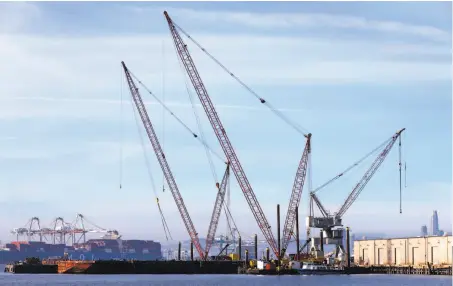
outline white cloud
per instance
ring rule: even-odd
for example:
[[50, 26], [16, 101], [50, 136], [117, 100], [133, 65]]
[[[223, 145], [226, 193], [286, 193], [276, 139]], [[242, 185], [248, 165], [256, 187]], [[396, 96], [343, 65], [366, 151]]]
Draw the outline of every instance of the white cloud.
[[[45, 116], [99, 117], [112, 115], [113, 108], [100, 108], [94, 104], [84, 106], [83, 110], [70, 109], [70, 105], [79, 106], [75, 102], [56, 105], [32, 102], [4, 102], [3, 98], [37, 97], [50, 99], [69, 98], [76, 100], [87, 98], [109, 100], [113, 103], [119, 97], [121, 81], [125, 79], [119, 63], [124, 60], [130, 69], [156, 93], [160, 95], [162, 87], [162, 66], [166, 69], [166, 88], [170, 101], [185, 94], [184, 77], [177, 60], [169, 34], [148, 34], [129, 36], [50, 36], [2, 34], [0, 52], [4, 57], [0, 86], [2, 93], [1, 118]], [[450, 46], [434, 44], [411, 45], [404, 42], [373, 42], [369, 41], [296, 37], [247, 35], [242, 34], [232, 35], [197, 34], [193, 36], [206, 48], [245, 82], [262, 94], [274, 85], [353, 83], [392, 83], [416, 81], [450, 80]], [[189, 43], [192, 55], [212, 97], [225, 97], [226, 87], [230, 90], [235, 87], [241, 92], [246, 93], [238, 85], [199, 50]], [[417, 31], [421, 35], [426, 29], [422, 27], [359, 21], [353, 17], [328, 19], [323, 15], [294, 14], [288, 17], [290, 25], [311, 25], [320, 21], [326, 25], [355, 27], [380, 27], [385, 30]], [[213, 19], [217, 17], [242, 22], [245, 14], [240, 13], [195, 11], [183, 9], [171, 9], [171, 13], [178, 17]], [[250, 14], [248, 20], [260, 23], [279, 24], [283, 18], [276, 14]], [[19, 13], [23, 8], [25, 21], [29, 12], [40, 14], [38, 6], [23, 3], [17, 6], [12, 4], [7, 6]], [[162, 42], [165, 42], [165, 64], [162, 58]], [[446, 61], [432, 60], [433, 56], [442, 57]], [[123, 91], [128, 95], [125, 86]]]
[[[338, 41], [317, 39], [262, 37], [254, 35], [243, 36], [201, 35], [196, 38], [245, 82], [251, 85], [296, 84], [314, 83], [394, 82], [416, 80], [449, 80], [449, 62], [447, 62], [450, 50], [448, 46], [425, 46], [416, 48], [412, 46], [397, 44]], [[68, 95], [84, 97], [102, 93], [105, 96], [119, 90], [121, 76], [120, 61], [124, 60], [130, 69], [154, 90], [161, 91], [162, 58], [161, 43], [165, 38], [167, 44], [166, 71], [167, 88], [184, 92], [183, 76], [175, 54], [169, 43], [171, 37], [156, 35], [144, 35], [140, 36], [114, 36], [81, 38], [25, 36], [1, 36], [2, 44], [0, 51], [5, 57], [2, 88], [6, 94], [26, 95], [35, 94], [37, 90], [45, 94], [63, 92]], [[208, 87], [221, 84], [236, 85], [233, 80], [197, 49], [192, 46], [191, 51], [201, 74]], [[419, 56], [422, 51], [426, 58], [407, 60], [403, 58], [398, 61], [398, 54]], [[429, 55], [434, 53], [446, 57], [445, 62], [431, 61]], [[173, 87], [174, 82], [179, 88]], [[21, 77], [14, 76], [21, 73]]]
[[[0, 118], [6, 120], [11, 120], [23, 118], [73, 118], [98, 119], [111, 120], [113, 116], [119, 119], [120, 109], [123, 104], [124, 120], [128, 121], [133, 119], [129, 94], [127, 99], [119, 100], [100, 98], [90, 98], [86, 97], [78, 98], [74, 98], [58, 96], [53, 97], [33, 96], [0, 97]], [[188, 120], [192, 120], [192, 104], [188, 101], [173, 101], [166, 100], [165, 104], [173, 114], [184, 122]], [[241, 111], [269, 112], [269, 109], [257, 106], [253, 106], [229, 104], [216, 104], [216, 109], [222, 112], [232, 113], [236, 114]], [[281, 113], [296, 113], [301, 112], [308, 113], [312, 111], [301, 108], [277, 108]], [[150, 109], [153, 105], [156, 109], [161, 108], [161, 104], [154, 100], [144, 100], [144, 104]], [[161, 117], [150, 115], [152, 122], [160, 123]], [[199, 115], [203, 113], [201, 104], [195, 103]], [[0, 137], [0, 141], [17, 139], [15, 137]], [[169, 113], [165, 111], [167, 117], [170, 118], [172, 125], [176, 122]], [[194, 124], [191, 128], [194, 132], [199, 133]], [[142, 90], [142, 96], [147, 96]]]
[[[113, 108], [99, 109], [98, 104], [84, 105], [83, 110], [70, 109], [72, 105], [81, 106], [76, 103], [67, 103], [55, 105], [44, 103], [3, 101], [5, 97], [11, 98], [18, 97], [74, 98], [75, 100], [89, 98], [116, 101], [120, 96], [121, 80], [124, 80], [119, 64], [124, 59], [129, 68], [160, 97], [162, 85], [161, 70], [162, 63], [160, 43], [164, 36], [143, 35], [132, 37], [54, 38], [31, 36], [2, 36], [0, 50], [4, 57], [3, 68], [0, 72], [2, 95], [2, 102], [0, 112], [2, 118], [55, 116], [94, 117], [112, 116]], [[200, 41], [245, 82], [265, 97], [270, 87], [274, 85], [353, 83], [392, 83], [418, 81], [450, 80], [450, 62], [429, 61], [429, 57], [422, 59], [398, 60], [398, 53], [405, 57], [409, 55], [419, 56], [422, 48], [424, 53], [449, 54], [449, 47], [427, 47], [414, 48], [409, 46], [397, 47], [383, 43], [375, 45], [343, 41], [336, 43], [322, 40], [285, 38], [280, 41], [271, 37], [200, 36]], [[200, 73], [215, 103], [229, 104], [229, 98], [247, 97], [243, 89], [199, 51], [192, 49]], [[166, 61], [166, 93], [168, 101], [180, 101], [175, 98], [187, 97], [184, 84], [183, 75], [177, 62], [175, 53], [169, 49]], [[123, 96], [130, 97], [124, 85]], [[225, 96], [229, 89], [230, 95]]]
[[[174, 8], [166, 9], [170, 16], [175, 23], [190, 21], [218, 23], [221, 22], [236, 24], [259, 28], [302, 29], [324, 28], [345, 29], [361, 30], [366, 31], [376, 31], [390, 33], [413, 35], [439, 41], [451, 41], [451, 33], [435, 27], [419, 25], [413, 25], [400, 22], [372, 20], [360, 17], [349, 15], [314, 13], [264, 13], [212, 11]], [[151, 10], [163, 10], [163, 8], [158, 9], [154, 8], [136, 8], [132, 10], [142, 13]]]

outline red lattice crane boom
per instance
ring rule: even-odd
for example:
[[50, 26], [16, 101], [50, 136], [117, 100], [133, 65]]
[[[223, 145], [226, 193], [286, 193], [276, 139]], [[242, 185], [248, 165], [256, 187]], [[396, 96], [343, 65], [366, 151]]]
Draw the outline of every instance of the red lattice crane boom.
[[[397, 140], [399, 139], [400, 154], [399, 161], [400, 183], [400, 213], [402, 212], [401, 207], [401, 135], [405, 128], [403, 128], [395, 133], [392, 137], [388, 139], [364, 157], [330, 180], [310, 193], [310, 206], [307, 229], [307, 235], [309, 235], [310, 227], [323, 229], [321, 230], [328, 235], [326, 238], [334, 238], [332, 230], [334, 227], [343, 227], [342, 218], [345, 213], [357, 199], [360, 194], [384, 161]], [[315, 193], [340, 178], [345, 174], [357, 166], [367, 158], [377, 152], [379, 150], [379, 154], [372, 164], [367, 170], [360, 180], [355, 186], [337, 212], [332, 214], [324, 207]], [[321, 216], [315, 216], [314, 211], [314, 202], [321, 212]]]
[[218, 190], [214, 207], [209, 227], [206, 241], [205, 252], [205, 257], [207, 257], [210, 249], [214, 240], [221, 213], [228, 182], [230, 173], [229, 172], [229, 165], [228, 163], [222, 180], [220, 186], [219, 186], [217, 182], [217, 186]]
[[307, 139], [304, 151], [297, 170], [296, 175], [294, 182], [291, 196], [288, 208], [284, 226], [283, 230], [282, 251], [282, 256], [283, 256], [287, 248], [294, 229], [297, 208], [299, 205], [307, 172], [308, 168], [309, 161], [309, 157], [311, 150], [311, 133], [305, 136]]
[[[354, 202], [357, 198], [366, 185], [383, 162], [398, 138], [400, 138], [401, 133], [406, 129], [404, 128], [396, 132], [392, 137], [389, 142], [384, 149], [375, 160], [354, 188], [347, 198], [344, 203], [339, 210], [335, 215], [337, 217], [342, 217], [344, 214]], [[400, 159], [399, 165], [400, 177], [400, 194], [401, 192], [401, 157]]]
[[248, 180], [231, 143], [222, 124], [205, 87], [198, 72], [185, 43], [182, 39], [167, 12], [165, 10], [164, 14], [168, 23], [174, 42], [176, 49], [181, 60], [201, 102], [204, 109], [218, 139], [228, 161], [233, 171], [247, 201], [258, 224], [269, 245], [277, 257], [280, 257], [277, 245], [270, 226]]
[[166, 159], [165, 155], [158, 140], [158, 139], [148, 115], [144, 104], [140, 95], [139, 91], [132, 78], [131, 75], [124, 62], [122, 64], [133, 100], [136, 106], [141, 119], [143, 123], [149, 139], [152, 145], [169, 187], [190, 237], [201, 258], [204, 258], [204, 252], [199, 241], [198, 234], [195, 229], [177, 185]]

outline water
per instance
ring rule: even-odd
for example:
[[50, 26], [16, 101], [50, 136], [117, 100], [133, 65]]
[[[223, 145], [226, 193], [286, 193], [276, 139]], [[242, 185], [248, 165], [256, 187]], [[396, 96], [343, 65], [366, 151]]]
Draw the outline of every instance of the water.
[[[452, 278], [448, 276], [428, 276], [406, 275], [336, 275], [314, 276], [262, 276], [240, 275], [72, 275], [62, 274], [58, 275], [49, 274], [45, 275], [33, 274], [7, 274], [0, 271], [0, 285], [50, 285], [82, 285], [86, 286], [105, 285], [144, 285], [167, 286], [179, 285], [184, 286], [225, 286], [229, 285], [248, 286], [258, 285], [261, 286], [294, 285], [316, 285], [355, 286], [359, 285], [376, 286], [394, 285], [403, 286], [443, 286], [452, 285]], [[4, 269], [4, 265], [0, 265], [0, 269]]]

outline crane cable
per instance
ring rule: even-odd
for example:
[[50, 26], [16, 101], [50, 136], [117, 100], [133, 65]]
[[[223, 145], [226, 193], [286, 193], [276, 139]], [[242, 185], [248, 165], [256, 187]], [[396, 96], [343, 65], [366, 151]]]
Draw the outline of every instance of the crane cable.
[[123, 129], [122, 125], [123, 111], [123, 73], [121, 69], [120, 92], [120, 122], [119, 133], [120, 141], [119, 156], [120, 160], [119, 173], [119, 189], [122, 189], [122, 185], [123, 167], [123, 149]]
[[[407, 166], [405, 158], [406, 158], [405, 154], [403, 154], [404, 156], [404, 188], [407, 188]], [[405, 133], [403, 133], [402, 136], [405, 136]], [[403, 140], [405, 140], [404, 138]]]
[[97, 225], [91, 221], [87, 219], [83, 214], [80, 218], [80, 220], [84, 227], [85, 227], [84, 221], [85, 222], [86, 222], [91, 225], [101, 230], [106, 230], [106, 229]]
[[[139, 127], [137, 124], [137, 126], [141, 141], [143, 150], [144, 150], [146, 163], [148, 168], [148, 172], [150, 176], [150, 179], [152, 183], [153, 190], [155, 194], [159, 212], [160, 213], [166, 239], [168, 242], [168, 238], [169, 236], [172, 240], [171, 235], [171, 234], [162, 211], [157, 194], [155, 190], [154, 180], [153, 179], [150, 170], [148, 159], [146, 155], [146, 149], [144, 146], [144, 144], [141, 132]], [[122, 187], [122, 158], [123, 160], [122, 153], [122, 138], [123, 140], [122, 131], [123, 100], [123, 82], [122, 77], [123, 75], [121, 71], [121, 99], [120, 106], [121, 104], [120, 111], [120, 190]], [[138, 123], [134, 107], [133, 108], [134, 115], [136, 122], [137, 123]]]
[[[154, 193], [156, 198], [156, 200], [161, 218], [165, 234], [167, 241], [169, 236], [171, 240], [172, 238], [162, 210], [160, 206], [159, 200], [156, 189], [155, 183], [152, 174], [149, 161], [148, 158], [146, 149], [143, 138], [138, 121], [137, 113], [136, 112], [134, 106], [133, 107], [133, 111], [141, 143], [144, 152], [145, 162], [148, 172], [152, 187]], [[168, 231], [168, 236], [167, 234]]]
[[315, 193], [322, 189], [334, 181], [341, 177], [348, 172], [361, 163], [366, 159], [377, 152], [378, 151], [390, 141], [393, 137], [389, 139], [388, 139], [381, 144], [363, 157], [357, 161], [355, 163], [339, 174], [322, 185], [314, 190], [313, 191], [312, 193]]
[[402, 165], [401, 160], [402, 154], [402, 149], [401, 136], [399, 136], [399, 165], [399, 182], [400, 200], [400, 215], [402, 212]]
[[258, 95], [258, 94], [242, 81], [228, 69], [218, 60], [213, 56], [202, 46], [195, 40], [186, 32], [172, 20], [172, 24], [179, 30], [209, 57], [223, 69], [227, 73], [233, 78], [241, 85], [253, 95], [263, 104], [265, 105], [281, 119], [283, 120], [300, 134], [306, 137], [309, 132], [304, 128], [303, 128], [295, 122], [292, 121], [288, 118], [279, 110], [274, 107], [267, 101], [263, 98]]
[[[184, 71], [182, 60], [178, 57], [177, 56], [180, 69], [183, 75], [187, 93], [188, 93], [190, 101], [191, 101], [193, 111], [196, 119], [200, 134], [202, 138], [203, 142], [206, 142], [203, 137], [204, 137], [201, 125], [198, 114], [196, 110], [195, 104], [192, 93], [190, 91], [189, 85], [187, 79], [187, 75]], [[218, 178], [209, 152], [207, 144], [205, 144], [207, 143], [203, 144], [205, 148], [207, 158], [209, 162], [214, 181], [217, 183], [218, 182]], [[239, 232], [236, 225], [235, 221], [230, 211], [228, 204], [227, 205], [224, 199], [222, 204], [224, 207], [225, 214], [227, 218], [227, 224], [229, 224], [228, 220], [228, 216], [231, 219], [237, 231]], [[173, 45], [176, 53], [177, 53], [177, 48], [175, 43], [173, 41]], [[220, 189], [217, 190], [220, 191]]]
[[[228, 206], [224, 208], [224, 213], [226, 218], [227, 232], [228, 234], [228, 232], [232, 234], [233, 232], [231, 225], [230, 219], [227, 212], [227, 208], [229, 209], [230, 202], [231, 186], [230, 181], [230, 177], [228, 177], [226, 192], [226, 196], [225, 205]], [[234, 223], [234, 219], [231, 218], [231, 219]]]
[[187, 131], [191, 133], [192, 136], [198, 140], [202, 144], [208, 146], [208, 147], [213, 154], [220, 160], [224, 162], [226, 161], [217, 153], [210, 148], [209, 145], [194, 132], [178, 117], [169, 109], [167, 105], [162, 102], [154, 93], [150, 91], [144, 83], [142, 83], [129, 69], [129, 72], [134, 79], [152, 96], [155, 100], [165, 108], [165, 110], [171, 114]]
[[[406, 179], [407, 173], [407, 167], [405, 157], [406, 157], [404, 153], [403, 152], [404, 160], [404, 188], [407, 188], [407, 177]], [[402, 198], [401, 181], [401, 173], [400, 175], [400, 215], [402, 212]], [[400, 148], [400, 166], [401, 164], [401, 155], [402, 151]], [[401, 137], [406, 135], [402, 134], [400, 136], [400, 144], [401, 142]]]
[[[137, 125], [143, 149], [145, 153], [145, 158], [148, 169], [148, 173], [150, 174], [150, 178], [152, 183], [153, 190], [155, 194], [157, 203], [163, 226], [167, 242], [168, 238], [172, 239], [171, 234], [163, 214], [158, 198], [157, 194], [155, 190], [154, 181], [151, 174], [148, 161], [146, 155], [146, 149], [144, 145], [143, 139], [138, 125]], [[120, 103], [120, 183], [119, 188], [122, 189], [122, 176], [123, 162], [122, 148], [123, 148], [122, 144], [123, 138], [122, 126], [123, 110], [123, 74], [121, 71], [121, 90], [120, 94], [121, 98]], [[134, 107], [133, 106], [134, 116], [137, 123], [137, 119]]]
[[[386, 157], [389, 153], [394, 145], [399, 136], [401, 139], [401, 132], [406, 129], [402, 129], [392, 136], [387, 145], [384, 149], [374, 161], [371, 166], [366, 172], [348, 196], [338, 212], [335, 213], [336, 216], [342, 217], [344, 214], [350, 207], [352, 205], [363, 190], [366, 185], [384, 161]], [[401, 175], [400, 177], [400, 187], [401, 185]]]
[[[165, 43], [163, 39], [162, 44], [162, 102], [165, 102]], [[164, 153], [165, 137], [165, 114], [163, 106], [162, 109], [162, 136], [161, 140], [162, 144], [162, 150]], [[165, 176], [162, 172], [162, 192], [165, 192]]]
[[[216, 152], [207, 144], [205, 140], [201, 138], [194, 132], [178, 117], [169, 109], [167, 105], [162, 102], [152, 91], [148, 89], [146, 85], [143, 83], [129, 70], [129, 72], [134, 79], [153, 97], [156, 101], [164, 107], [166, 111], [170, 113], [184, 128], [192, 134], [194, 138], [195, 138], [202, 144], [208, 148], [211, 153], [215, 155], [218, 159], [224, 162], [226, 161]], [[226, 206], [224, 201], [225, 210], [226, 209], [236, 228], [236, 225], [230, 211], [228, 206]]]
[[167, 242], [168, 240], [169, 236], [172, 241], [172, 237], [169, 228], [167, 224], [162, 210], [160, 205], [159, 200], [157, 193], [154, 179], [151, 170], [150, 164], [148, 159], [147, 152], [144, 142], [142, 134], [140, 128], [136, 110], [133, 102], [131, 102], [134, 116], [136, 124], [144, 154], [145, 159], [145, 163], [147, 167], [148, 173], [150, 180], [153, 192], [154, 192], [159, 211]]
[[[181, 61], [182, 60], [178, 60], [179, 66], [184, 78], [184, 81], [187, 93], [189, 97], [194, 115], [196, 120], [198, 130], [203, 141], [204, 142], [206, 142], [201, 124], [200, 119], [196, 110], [195, 103], [187, 81], [187, 77], [183, 75], [185, 74], [183, 68]], [[211, 155], [210, 155], [208, 147], [204, 144], [203, 144], [208, 162], [210, 166], [211, 172], [215, 182], [218, 186], [218, 179], [212, 159]], [[175, 46], [175, 51], [177, 51], [176, 48]]]
[[[224, 205], [224, 211], [227, 218], [227, 224], [229, 228], [231, 233], [233, 233], [230, 223], [230, 221], [228, 220], [228, 216], [229, 218], [233, 224], [234, 227], [239, 234], [239, 230], [231, 213], [229, 207], [227, 203], [226, 205], [225, 199], [223, 203]], [[230, 187], [230, 178], [228, 178], [228, 180], [227, 184], [228, 190]]]

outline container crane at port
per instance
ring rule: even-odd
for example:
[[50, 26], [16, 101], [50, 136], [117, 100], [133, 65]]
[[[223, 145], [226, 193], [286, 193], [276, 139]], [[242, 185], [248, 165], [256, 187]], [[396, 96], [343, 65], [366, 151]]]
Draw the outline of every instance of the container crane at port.
[[[65, 221], [63, 217], [55, 217], [49, 226], [42, 227], [40, 220], [38, 217], [31, 218], [24, 227], [12, 229], [11, 233], [16, 235], [16, 241], [19, 241], [19, 236], [26, 236], [26, 241], [32, 241], [37, 234], [40, 242], [48, 241], [54, 244], [65, 244], [72, 243], [72, 245], [80, 242], [83, 237], [83, 242], [85, 242], [87, 232], [88, 233], [105, 233], [118, 232], [115, 230], [108, 230], [99, 226], [88, 220], [83, 214], [77, 214], [75, 221], [72, 223]], [[78, 234], [80, 238], [76, 238]]]
[[[337, 244], [336, 255], [337, 257], [340, 251], [345, 252], [342, 245], [343, 233], [343, 229], [332, 229], [336, 227], [343, 227], [342, 218], [346, 212], [356, 200], [367, 184], [384, 161], [397, 140], [399, 139], [399, 160], [400, 194], [400, 213], [402, 212], [401, 205], [401, 135], [405, 128], [403, 128], [395, 133], [394, 135], [347, 169], [333, 178], [310, 193], [310, 206], [309, 215], [307, 218], [307, 231], [310, 227], [322, 229], [321, 236], [319, 239], [312, 239], [312, 251], [323, 251], [318, 246], [324, 243], [324, 237], [326, 240], [327, 244]], [[368, 157], [380, 150], [384, 147], [372, 164], [355, 186], [337, 212], [331, 214], [323, 205], [316, 194], [320, 190], [341, 177]], [[317, 206], [322, 216], [320, 217], [315, 217], [314, 212], [314, 203]]]
[[266, 240], [277, 257], [281, 257], [280, 247], [276, 242], [270, 226], [248, 180], [218, 115], [195, 65], [185, 43], [177, 30], [183, 31], [182, 32], [225, 71], [237, 81], [252, 94], [288, 124], [292, 126], [295, 130], [306, 137], [307, 143], [297, 170], [284, 228], [283, 251], [285, 250], [289, 242], [294, 227], [295, 217], [295, 212], [299, 204], [308, 167], [310, 150], [311, 149], [310, 142], [311, 134], [305, 134], [298, 125], [292, 122], [279, 111], [271, 106], [266, 100], [260, 97], [249, 87], [244, 83], [209, 53], [189, 35], [174, 23], [165, 10], [164, 15], [167, 21], [177, 53], [201, 102], [207, 116], [222, 148], [232, 168], [238, 182], [257, 222]]
[[122, 64], [132, 97], [144, 126], [155, 153], [163, 172], [180, 214], [191, 239], [200, 257], [204, 258], [205, 253], [200, 243], [197, 232], [188, 212], [168, 163], [148, 115], [137, 86], [133, 80], [129, 71], [124, 62]]

